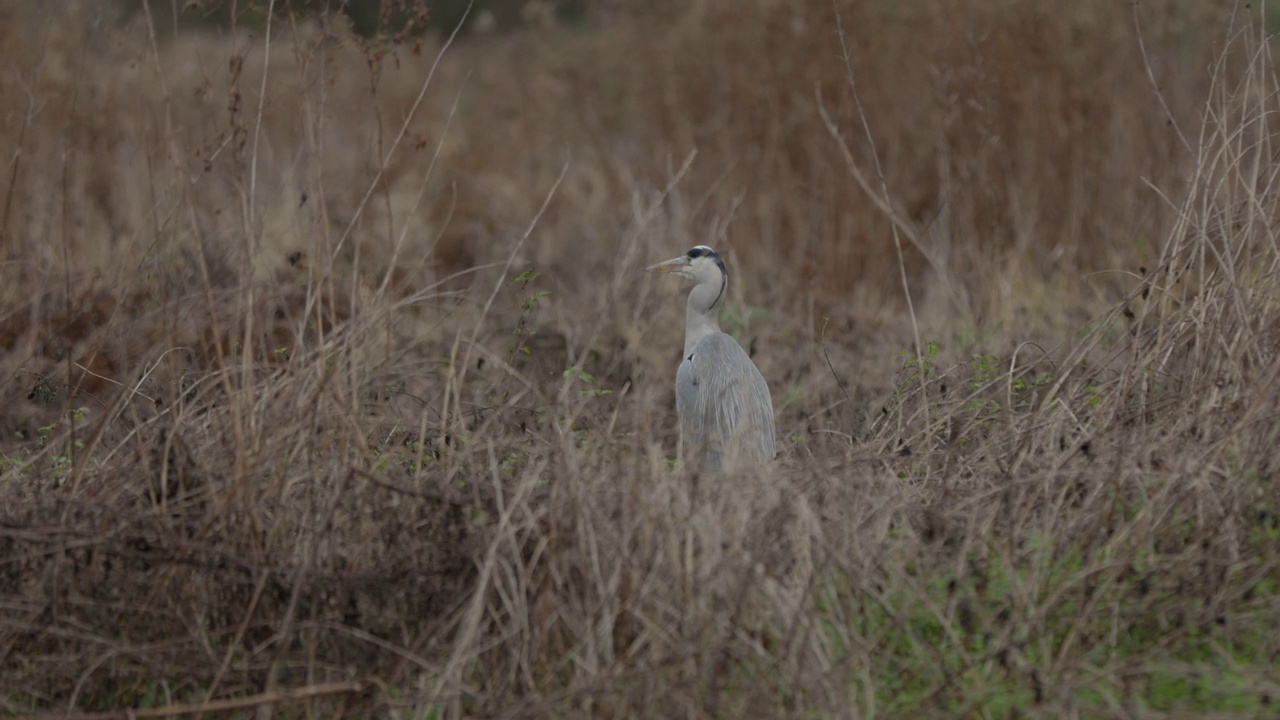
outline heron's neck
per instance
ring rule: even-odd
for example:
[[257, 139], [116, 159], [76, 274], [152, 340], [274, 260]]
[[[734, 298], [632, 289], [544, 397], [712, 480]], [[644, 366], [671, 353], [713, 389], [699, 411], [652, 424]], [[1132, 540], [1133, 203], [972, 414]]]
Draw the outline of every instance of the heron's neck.
[[720, 331], [718, 320], [718, 307], [722, 298], [722, 282], [718, 281], [713, 283], [701, 283], [693, 288], [688, 298], [686, 320], [686, 336], [684, 350], [685, 357], [689, 356], [695, 344], [706, 335]]

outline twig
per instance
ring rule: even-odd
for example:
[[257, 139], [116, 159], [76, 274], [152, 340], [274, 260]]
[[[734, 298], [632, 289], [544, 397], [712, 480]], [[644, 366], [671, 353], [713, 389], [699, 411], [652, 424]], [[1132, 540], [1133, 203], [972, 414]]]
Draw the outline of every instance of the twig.
[[[437, 54], [411, 105], [404, 114], [398, 133], [384, 154], [378, 169], [355, 208], [332, 253], [336, 257], [347, 240], [351, 235], [362, 217], [363, 212], [374, 192], [384, 181], [386, 170], [411, 126], [423, 101], [441, 61], [452, 45], [464, 25], [461, 20], [450, 34]], [[468, 3], [467, 8], [463, 15], [464, 20], [470, 13], [472, 3]]]
[[401, 494], [427, 499], [458, 507], [470, 507], [473, 503], [460, 498], [440, 492], [409, 487], [384, 478], [379, 477], [375, 474], [351, 465], [350, 470], [358, 476], [385, 488]]
[[472, 330], [470, 341], [468, 342], [458, 379], [459, 387], [463, 384], [470, 365], [472, 355], [480, 329], [488, 315], [497, 296], [506, 283], [507, 275], [517, 255], [540, 221], [557, 192], [569, 169], [570, 161], [566, 160], [553, 184], [546, 194], [542, 203], [522, 234], [513, 245], [490, 294], [486, 301]]
[[204, 713], [213, 713], [257, 707], [264, 705], [291, 702], [327, 695], [360, 692], [364, 687], [359, 681], [325, 683], [237, 698], [191, 704], [176, 704], [155, 708], [132, 710], [119, 710], [95, 713], [66, 713], [31, 716], [29, 720], [135, 720], [141, 718], [163, 718]]
[[229, 666], [235, 650], [240, 644], [257, 607], [258, 603], [270, 577], [270, 571], [264, 569], [260, 573], [248, 606], [243, 616], [233, 641], [228, 645], [222, 661], [214, 678], [205, 694], [204, 702], [210, 702]]
[[1156, 79], [1147, 50], [1138, 11], [1139, 2], [1132, 2], [1134, 29], [1145, 71], [1157, 98], [1167, 118], [1169, 124], [1175, 131], [1184, 148], [1190, 152], [1194, 152], [1194, 148], [1184, 133], [1174, 114], [1167, 103], [1163, 90]]
[[852, 402], [849, 394], [844, 383], [838, 375], [829, 356], [825, 339], [825, 332], [830, 318], [824, 318], [820, 339], [820, 346], [822, 350], [824, 358], [833, 377], [836, 381], [845, 398], [846, 402], [851, 406]]
[[[923, 364], [924, 354], [915, 308], [906, 271], [900, 235], [905, 235], [932, 266], [944, 283], [949, 286], [944, 269], [921, 244], [912, 228], [892, 207], [887, 184], [866, 116], [858, 94], [840, 9], [833, 0], [836, 20], [836, 27], [846, 71], [846, 80], [852, 94], [864, 132], [871, 149], [871, 155], [880, 187], [878, 192], [873, 189], [854, 160], [851, 152], [825, 108], [819, 92], [817, 97], [820, 114], [828, 132], [837, 143], [848, 170], [867, 195], [891, 221], [892, 236], [898, 261], [899, 274], [912, 328], [917, 362]], [[927, 383], [922, 373], [921, 385], [922, 391]], [[928, 418], [926, 405], [926, 426]]]

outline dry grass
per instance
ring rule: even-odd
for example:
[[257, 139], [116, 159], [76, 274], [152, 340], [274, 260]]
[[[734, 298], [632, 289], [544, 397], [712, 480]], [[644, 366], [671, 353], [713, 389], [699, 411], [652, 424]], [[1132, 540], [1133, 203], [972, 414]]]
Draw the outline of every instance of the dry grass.
[[[842, 4], [801, 2], [592, 4], [586, 24], [406, 41], [359, 40], [333, 17], [276, 16], [269, 28], [171, 36], [146, 12], [123, 21], [89, 2], [4, 10], [4, 201], [0, 232], [0, 713], [78, 713], [182, 705], [214, 711], [392, 717], [1267, 717], [1280, 697], [1273, 668], [1280, 651], [1280, 342], [1277, 72], [1256, 10], [1221, 3], [998, 0]], [[667, 461], [674, 448], [672, 393], [682, 289], [645, 278], [640, 268], [701, 241], [722, 249], [733, 277], [724, 323], [751, 351], [775, 392], [782, 456], [773, 466], [737, 477], [690, 477]]]

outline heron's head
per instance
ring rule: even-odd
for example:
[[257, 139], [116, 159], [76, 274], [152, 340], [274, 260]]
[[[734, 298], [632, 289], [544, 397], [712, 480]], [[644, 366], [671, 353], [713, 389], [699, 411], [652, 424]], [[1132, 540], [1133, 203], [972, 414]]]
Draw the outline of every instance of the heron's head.
[[727, 278], [727, 270], [723, 261], [717, 252], [709, 247], [700, 245], [693, 248], [683, 255], [648, 267], [646, 271], [676, 275], [694, 280], [699, 284], [706, 283], [723, 283]]

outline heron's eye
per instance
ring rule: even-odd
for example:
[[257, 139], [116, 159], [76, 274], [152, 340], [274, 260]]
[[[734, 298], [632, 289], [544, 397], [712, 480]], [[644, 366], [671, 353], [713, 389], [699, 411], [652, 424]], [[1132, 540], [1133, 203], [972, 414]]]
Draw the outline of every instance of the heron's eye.
[[704, 256], [706, 252], [705, 248], [699, 246], [693, 248], [688, 251], [687, 256], [691, 259], [695, 259]]

